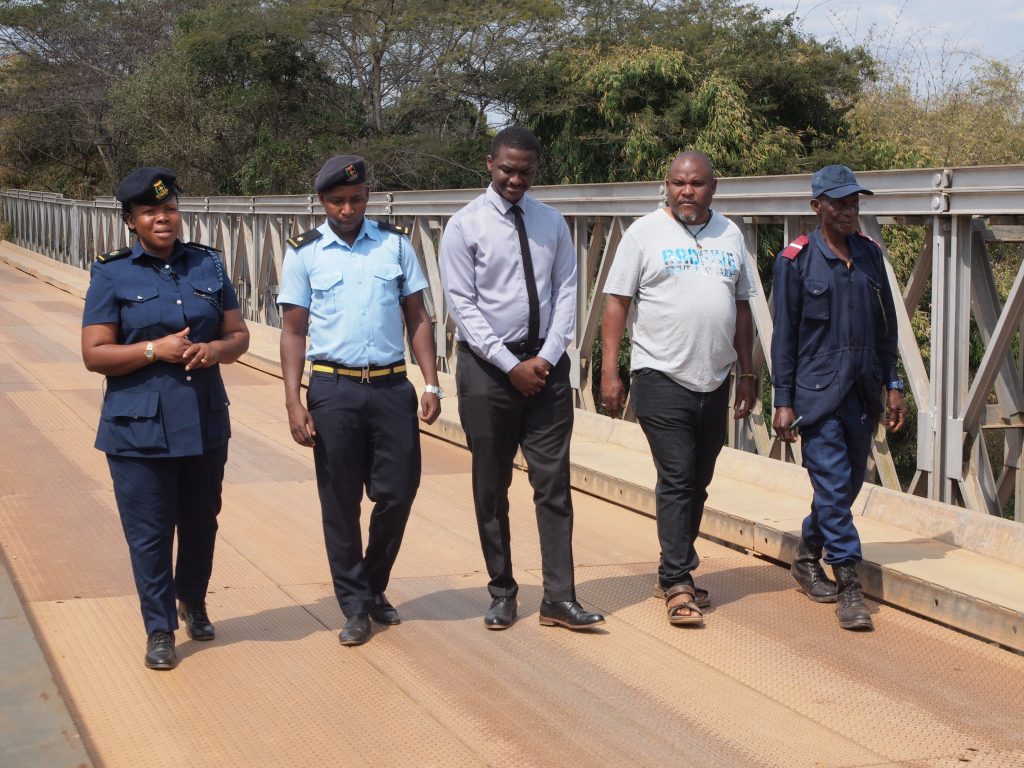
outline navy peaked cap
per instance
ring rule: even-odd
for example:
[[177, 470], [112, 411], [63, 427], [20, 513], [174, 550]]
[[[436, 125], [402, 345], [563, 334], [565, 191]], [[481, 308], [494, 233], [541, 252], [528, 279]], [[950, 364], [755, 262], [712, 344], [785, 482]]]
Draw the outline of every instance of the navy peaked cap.
[[836, 199], [856, 193], [873, 195], [873, 192], [863, 187], [858, 183], [852, 170], [844, 165], [828, 165], [814, 172], [811, 183], [813, 199], [824, 195]]
[[176, 175], [174, 171], [163, 167], [140, 167], [131, 172], [121, 181], [116, 190], [115, 196], [121, 203], [136, 203], [144, 205], [159, 205], [172, 199], [179, 192], [176, 182]]
[[354, 155], [340, 155], [331, 158], [325, 162], [317, 175], [315, 182], [315, 192], [321, 193], [340, 185], [352, 185], [362, 183], [366, 181], [365, 161], [362, 157]]

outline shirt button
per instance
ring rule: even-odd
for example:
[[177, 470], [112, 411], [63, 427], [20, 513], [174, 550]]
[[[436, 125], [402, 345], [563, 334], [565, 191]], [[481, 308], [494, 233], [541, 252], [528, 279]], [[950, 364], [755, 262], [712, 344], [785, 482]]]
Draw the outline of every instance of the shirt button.
[[165, 264], [164, 268], [165, 270], [170, 268], [169, 265], [170, 264]]
[[816, 384], [815, 387], [816, 390], [820, 390], [821, 386], [820, 384]]
[[176, 302], [177, 305], [181, 305], [182, 303], [181, 299], [178, 299]]
[[187, 375], [189, 376], [186, 376], [186, 381], [190, 382], [192, 380], [192, 376], [191, 375]]

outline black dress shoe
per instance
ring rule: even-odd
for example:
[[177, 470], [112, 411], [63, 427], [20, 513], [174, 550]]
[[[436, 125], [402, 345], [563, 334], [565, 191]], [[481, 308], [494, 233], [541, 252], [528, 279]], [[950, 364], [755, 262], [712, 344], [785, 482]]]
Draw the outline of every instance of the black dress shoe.
[[501, 630], [509, 628], [516, 621], [517, 607], [517, 599], [514, 597], [499, 596], [493, 598], [491, 605], [484, 617], [484, 623], [487, 628], [491, 630]]
[[373, 600], [369, 614], [373, 620], [379, 623], [389, 625], [395, 625], [401, 622], [400, 617], [396, 609], [392, 606], [383, 593], [378, 593], [373, 596]]
[[604, 615], [588, 612], [576, 601], [562, 601], [558, 602], [543, 600], [541, 604], [539, 617], [541, 626], [562, 626], [573, 630], [588, 629], [605, 623]]
[[209, 641], [214, 639], [215, 635], [214, 625], [209, 620], [206, 610], [205, 602], [187, 603], [179, 600], [178, 615], [183, 622], [187, 633], [190, 638], [197, 641]]
[[371, 635], [371, 627], [368, 614], [357, 614], [348, 619], [339, 636], [340, 644], [346, 646], [353, 646], [360, 645], [368, 641]]
[[178, 660], [175, 652], [174, 637], [173, 632], [155, 631], [148, 636], [145, 663], [146, 667], [156, 670], [171, 670], [177, 666]]

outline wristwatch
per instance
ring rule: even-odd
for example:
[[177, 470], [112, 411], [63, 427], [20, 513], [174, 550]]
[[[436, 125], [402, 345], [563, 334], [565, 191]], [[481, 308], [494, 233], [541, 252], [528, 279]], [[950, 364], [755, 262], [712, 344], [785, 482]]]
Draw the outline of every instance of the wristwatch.
[[155, 361], [155, 356], [154, 345], [152, 341], [147, 343], [145, 350], [145, 355], [147, 362], [151, 363]]
[[443, 399], [445, 397], [445, 393], [443, 389], [439, 386], [427, 384], [423, 386], [424, 392], [430, 393], [436, 395], [439, 399]]
[[894, 379], [896, 380], [891, 381], [886, 384], [886, 389], [889, 391], [894, 390], [898, 390], [902, 392], [904, 389], [904, 385], [903, 381], [899, 379]]

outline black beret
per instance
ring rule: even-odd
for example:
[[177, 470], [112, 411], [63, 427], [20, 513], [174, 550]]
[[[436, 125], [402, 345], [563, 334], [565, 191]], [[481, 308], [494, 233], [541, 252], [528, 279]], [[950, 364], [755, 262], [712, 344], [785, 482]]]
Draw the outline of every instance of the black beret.
[[172, 170], [161, 167], [140, 167], [131, 172], [121, 181], [116, 190], [115, 196], [121, 203], [136, 203], [144, 205], [158, 205], [169, 201], [178, 191], [176, 184], [176, 174]]
[[318, 193], [326, 191], [340, 185], [352, 185], [366, 182], [365, 162], [362, 157], [354, 155], [340, 155], [331, 158], [325, 162], [317, 175], [315, 182], [315, 189]]

